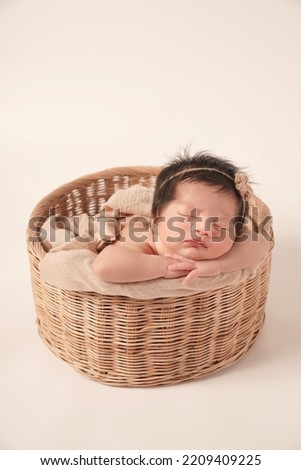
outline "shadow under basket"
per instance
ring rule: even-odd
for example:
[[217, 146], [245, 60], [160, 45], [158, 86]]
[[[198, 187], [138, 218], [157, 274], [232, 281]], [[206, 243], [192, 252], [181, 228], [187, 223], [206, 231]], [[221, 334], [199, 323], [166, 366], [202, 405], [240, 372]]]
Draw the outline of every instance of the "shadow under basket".
[[[49, 349], [79, 372], [94, 380], [113, 386], [144, 387], [173, 384], [194, 380], [213, 373], [234, 363], [246, 354], [254, 343], [263, 325], [268, 291], [272, 249], [274, 244], [271, 222], [269, 227], [270, 241], [270, 251], [257, 269], [255, 277], [239, 284], [201, 293], [178, 297], [143, 300], [120, 296], [112, 296], [89, 292], [66, 291], [46, 284], [41, 277], [38, 265], [46, 254], [41, 239], [41, 227], [50, 214], [70, 217], [84, 213], [95, 215], [99, 213], [101, 205], [118, 189], [125, 189], [136, 183], [153, 188], [159, 168], [142, 166], [114, 168], [80, 178], [57, 189], [43, 199], [35, 208], [31, 216], [27, 232], [27, 239], [31, 270], [33, 292], [37, 315], [38, 332]], [[268, 213], [268, 207], [256, 197], [257, 213]]]

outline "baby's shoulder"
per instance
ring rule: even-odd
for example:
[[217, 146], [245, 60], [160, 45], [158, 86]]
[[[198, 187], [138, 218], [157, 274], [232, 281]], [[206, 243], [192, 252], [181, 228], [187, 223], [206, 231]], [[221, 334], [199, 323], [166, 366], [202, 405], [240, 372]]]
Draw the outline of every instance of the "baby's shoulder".
[[125, 247], [141, 252], [149, 254], [155, 254], [152, 245], [152, 234], [150, 221], [146, 217], [134, 216], [133, 217], [127, 218], [126, 222], [122, 230], [117, 238], [117, 243], [121, 244]]

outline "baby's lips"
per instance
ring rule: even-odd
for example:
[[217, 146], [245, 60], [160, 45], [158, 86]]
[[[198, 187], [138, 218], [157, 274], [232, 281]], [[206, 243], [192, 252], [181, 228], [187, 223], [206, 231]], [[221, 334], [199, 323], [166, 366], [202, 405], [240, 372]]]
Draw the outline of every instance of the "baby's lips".
[[188, 239], [190, 240], [186, 240], [186, 243], [191, 245], [200, 246], [206, 248], [208, 247], [206, 243], [202, 240], [198, 239]]

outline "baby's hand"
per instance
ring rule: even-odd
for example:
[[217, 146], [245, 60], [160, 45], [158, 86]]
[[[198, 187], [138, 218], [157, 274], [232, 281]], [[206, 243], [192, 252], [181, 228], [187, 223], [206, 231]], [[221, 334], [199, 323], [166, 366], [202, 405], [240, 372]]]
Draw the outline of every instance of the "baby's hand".
[[188, 283], [192, 280], [199, 277], [208, 277], [215, 276], [221, 273], [221, 267], [216, 259], [210, 260], [195, 261], [177, 254], [171, 253], [173, 254], [166, 254], [167, 257], [175, 260], [179, 261], [168, 266], [168, 271], [185, 271], [190, 271], [183, 281], [184, 285]]
[[164, 260], [165, 258], [166, 266], [166, 272], [164, 276], [165, 278], [169, 279], [173, 279], [181, 277], [186, 276], [189, 271], [194, 268], [191, 264], [190, 268], [189, 266], [178, 269], [176, 268], [172, 269], [168, 269], [172, 266], [178, 265], [180, 263], [175, 263], [175, 262], [170, 255], [165, 255]]

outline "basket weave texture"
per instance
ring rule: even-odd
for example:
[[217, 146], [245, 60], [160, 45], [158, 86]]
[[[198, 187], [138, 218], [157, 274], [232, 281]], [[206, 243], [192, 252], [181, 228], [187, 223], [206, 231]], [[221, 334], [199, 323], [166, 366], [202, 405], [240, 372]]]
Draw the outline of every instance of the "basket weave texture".
[[[159, 167], [135, 166], [114, 168], [80, 178], [55, 190], [41, 201], [32, 212], [27, 232], [27, 240], [31, 271], [33, 293], [36, 308], [38, 331], [48, 348], [78, 371], [93, 379], [109, 385], [117, 386], [140, 387], [174, 384], [200, 378], [232, 364], [245, 355], [255, 341], [264, 322], [273, 244], [272, 237], [269, 253], [257, 269], [255, 277], [237, 285], [182, 297], [145, 300], [83, 292], [66, 291], [46, 284], [41, 277], [38, 265], [46, 253], [41, 241], [41, 226], [50, 214], [70, 217], [84, 213], [95, 215], [99, 213], [101, 205], [118, 189], [125, 189], [136, 183], [153, 188]], [[263, 202], [256, 198], [259, 207], [266, 208]]]

